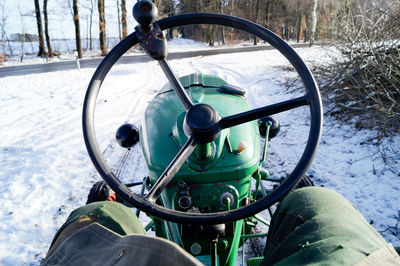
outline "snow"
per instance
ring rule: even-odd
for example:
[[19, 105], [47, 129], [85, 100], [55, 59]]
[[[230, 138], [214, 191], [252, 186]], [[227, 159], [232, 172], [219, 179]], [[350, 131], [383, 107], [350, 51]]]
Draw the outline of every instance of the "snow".
[[[0, 78], [0, 100], [2, 104], [0, 111], [0, 157], [1, 161], [0, 174], [2, 202], [0, 206], [0, 265], [38, 265], [46, 253], [54, 235], [72, 210], [84, 204], [91, 184], [99, 179], [86, 152], [81, 131], [81, 116], [83, 99], [89, 80], [95, 69], [83, 69], [40, 74]], [[390, 226], [395, 227], [399, 219], [400, 202], [399, 159], [391, 150], [400, 147], [400, 136], [381, 140], [386, 150], [386, 165], [381, 150], [376, 145], [376, 132], [367, 130], [357, 130], [354, 126], [337, 121], [332, 117], [325, 117], [323, 135], [318, 153], [309, 171], [317, 185], [334, 189], [354, 203], [366, 218], [393, 245], [399, 242], [398, 236], [392, 236]], [[145, 108], [154, 95], [167, 81], [156, 62], [128, 65], [117, 65], [112, 69], [103, 86], [97, 101], [96, 130], [101, 149], [111, 167], [116, 168], [123, 160], [129, 163], [128, 167], [120, 170], [119, 174], [124, 181], [141, 180], [146, 174], [138, 146], [130, 154], [117, 145], [114, 136], [116, 129], [125, 122], [139, 124]], [[288, 69], [289, 63], [275, 51], [254, 52], [209, 56], [170, 61], [170, 65], [179, 76], [196, 72], [217, 75], [229, 83], [246, 89], [249, 102], [254, 107], [282, 101], [301, 95], [301, 91], [285, 89], [287, 80], [296, 76]], [[282, 113], [276, 116], [281, 123], [281, 133], [270, 142], [267, 165], [272, 175], [281, 176], [291, 171], [301, 154], [308, 134], [308, 111], [305, 107]], [[324, 60], [326, 51], [318, 47], [296, 49], [308, 62]], [[186, 49], [199, 45], [188, 42], [176, 44]], [[141, 220], [144, 224], [149, 220], [141, 216]]]

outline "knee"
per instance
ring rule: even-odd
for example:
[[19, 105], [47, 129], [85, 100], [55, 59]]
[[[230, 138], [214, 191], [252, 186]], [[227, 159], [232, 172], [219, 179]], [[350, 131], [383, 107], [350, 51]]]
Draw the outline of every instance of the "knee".
[[100, 201], [91, 203], [74, 210], [68, 218], [66, 224], [82, 218], [83, 217], [93, 217], [94, 222], [96, 222], [117, 233], [121, 235], [125, 235], [133, 233], [136, 234], [146, 234], [140, 222], [131, 209], [122, 204], [117, 202], [107, 201]]
[[326, 188], [322, 187], [310, 186], [309, 187], [305, 187], [297, 189], [290, 193], [283, 201], [284, 202], [297, 202], [295, 201], [300, 202], [299, 201], [303, 203], [312, 201], [316, 201], [318, 202], [324, 199], [324, 198], [345, 200], [340, 194], [333, 190]]
[[352, 212], [358, 212], [356, 208], [348, 201], [342, 196], [338, 193], [332, 190], [326, 188], [320, 187], [306, 187], [304, 188], [298, 189], [290, 193], [281, 203], [280, 210], [296, 214], [306, 218], [310, 218], [319, 213], [324, 212], [336, 212], [345, 209]]

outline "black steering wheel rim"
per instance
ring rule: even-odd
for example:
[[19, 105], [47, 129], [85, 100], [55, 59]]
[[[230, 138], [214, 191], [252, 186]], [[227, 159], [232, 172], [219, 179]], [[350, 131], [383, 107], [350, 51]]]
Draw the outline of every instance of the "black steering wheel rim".
[[163, 30], [174, 27], [195, 24], [212, 24], [231, 27], [248, 32], [268, 42], [287, 58], [302, 79], [306, 92], [305, 98], [310, 108], [310, 130], [306, 146], [302, 155], [296, 166], [282, 184], [265, 197], [249, 205], [234, 210], [214, 213], [190, 213], [171, 210], [150, 202], [135, 194], [121, 182], [109, 168], [100, 151], [96, 138], [94, 123], [95, 104], [101, 85], [110, 69], [125, 52], [139, 42], [135, 31], [113, 48], [100, 64], [96, 70], [89, 84], [84, 101], [82, 122], [84, 139], [90, 158], [99, 174], [111, 188], [125, 200], [137, 208], [151, 215], [174, 222], [197, 224], [215, 224], [235, 221], [255, 214], [278, 202], [294, 188], [308, 169], [315, 155], [321, 134], [322, 124], [322, 104], [317, 84], [312, 74], [304, 62], [290, 46], [282, 39], [264, 27], [244, 19], [220, 14], [197, 13], [174, 16], [162, 19], [155, 22]]

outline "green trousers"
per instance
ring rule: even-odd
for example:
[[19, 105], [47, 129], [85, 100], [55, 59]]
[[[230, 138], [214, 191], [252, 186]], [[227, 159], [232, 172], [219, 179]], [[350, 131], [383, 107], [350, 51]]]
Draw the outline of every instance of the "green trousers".
[[[315, 187], [309, 187], [296, 190], [288, 195], [279, 205], [271, 221], [262, 265], [308, 265], [312, 264], [325, 265], [354, 265], [364, 260], [371, 254], [387, 246], [386, 242], [368, 223], [353, 205], [337, 193], [331, 190]], [[144, 238], [145, 231], [137, 218], [129, 208], [116, 202], [95, 202], [82, 207], [72, 212], [63, 226], [59, 230], [54, 239], [45, 261], [58, 249], [70, 250], [63, 242], [80, 229], [84, 228], [93, 223], [98, 224], [122, 236], [136, 235], [137, 238]], [[165, 255], [176, 252], [175, 265], [182, 259], [182, 265], [197, 265], [197, 261], [186, 252], [177, 247]], [[149, 255], [151, 250], [143, 247], [142, 256], [146, 253], [154, 264], [157, 254]], [[397, 254], [394, 254], [393, 260], [399, 259]], [[93, 228], [95, 229], [104, 233], [102, 228]], [[381, 260], [383, 256], [379, 255], [377, 261]], [[74, 246], [79, 246], [79, 243], [75, 242]], [[168, 246], [168, 242], [160, 244]], [[148, 245], [158, 246], [157, 243]], [[135, 246], [140, 247], [142, 242]], [[160, 257], [160, 261], [166, 260]], [[112, 235], [110, 239], [114, 239]]]
[[279, 205], [271, 221], [262, 265], [308, 265], [312, 264], [327, 265], [354, 265], [362, 261], [371, 254], [387, 246], [386, 242], [379, 234], [364, 218], [361, 214], [350, 202], [334, 191], [325, 188], [315, 187], [306, 187], [290, 193]]
[[172, 265], [201, 266], [201, 263], [175, 243], [161, 238], [146, 236], [144, 228], [131, 209], [117, 202], [103, 201], [88, 204], [73, 211], [59, 230], [55, 236], [46, 258], [42, 261], [41, 265], [61, 265], [65, 266], [88, 265], [130, 265], [147, 266]]

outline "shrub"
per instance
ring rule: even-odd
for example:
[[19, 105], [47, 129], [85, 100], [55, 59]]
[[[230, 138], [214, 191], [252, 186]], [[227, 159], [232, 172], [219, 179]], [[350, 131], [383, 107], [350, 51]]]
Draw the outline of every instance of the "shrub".
[[330, 113], [341, 119], [348, 120], [357, 116], [356, 126], [362, 128], [372, 128], [381, 130], [383, 134], [388, 135], [400, 129], [400, 1], [393, 1], [387, 2], [380, 0], [372, 0], [368, 1], [355, 1], [350, 4], [344, 3], [337, 15], [334, 46], [339, 53], [328, 67], [324, 68], [320, 75], [325, 82], [322, 88], [323, 93], [328, 94], [334, 93], [335, 97], [331, 97], [335, 102], [335, 107]]

